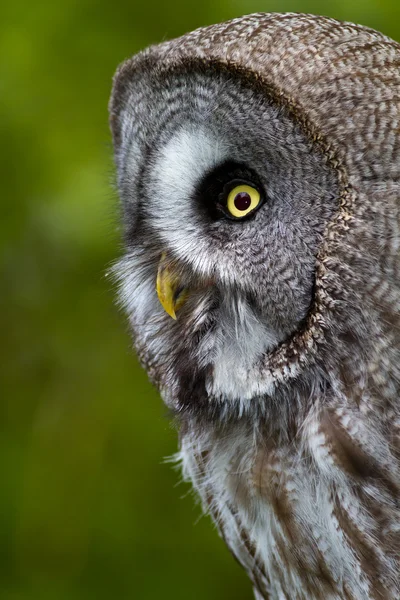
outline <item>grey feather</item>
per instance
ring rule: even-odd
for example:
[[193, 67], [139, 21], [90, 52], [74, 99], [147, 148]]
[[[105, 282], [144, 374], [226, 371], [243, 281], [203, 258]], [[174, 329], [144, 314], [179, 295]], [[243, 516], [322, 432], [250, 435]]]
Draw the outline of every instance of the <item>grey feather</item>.
[[[229, 546], [251, 577], [258, 599], [396, 599], [400, 597], [400, 468], [399, 459], [400, 303], [399, 258], [400, 136], [400, 46], [382, 34], [363, 27], [311, 15], [256, 14], [199, 30], [148, 49], [124, 63], [115, 75], [110, 111], [119, 189], [123, 208], [126, 250], [116, 269], [122, 303], [128, 315], [139, 358], [181, 425], [180, 456], [185, 476], [191, 480]], [[215, 217], [211, 187], [230, 164], [235, 173], [252, 173], [263, 194], [263, 202], [250, 218], [238, 221]], [[154, 291], [158, 264], [162, 253], [168, 254], [189, 296], [174, 322], [163, 310]]]

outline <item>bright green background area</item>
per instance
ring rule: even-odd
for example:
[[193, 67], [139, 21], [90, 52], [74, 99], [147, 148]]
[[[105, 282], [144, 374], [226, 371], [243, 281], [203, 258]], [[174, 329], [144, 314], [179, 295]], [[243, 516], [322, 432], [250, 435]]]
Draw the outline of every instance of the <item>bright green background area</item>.
[[163, 406], [133, 357], [124, 319], [113, 305], [114, 293], [104, 271], [120, 253], [117, 198], [113, 188], [113, 170], [107, 110], [112, 75], [119, 62], [145, 46], [201, 26], [255, 11], [297, 11], [321, 13], [370, 25], [400, 40], [400, 3], [396, 0], [331, 1], [181, 0], [172, 2], [67, 0], [30, 2], [9, 0], [0, 7], [0, 166], [1, 172], [0, 271], [0, 374], [1, 380], [0, 427], [0, 599], [5, 600], [75, 600], [106, 599], [243, 600], [252, 598], [249, 584], [207, 519], [201, 517], [187, 486], [179, 483], [179, 474], [162, 460], [176, 451], [176, 434], [167, 420]]

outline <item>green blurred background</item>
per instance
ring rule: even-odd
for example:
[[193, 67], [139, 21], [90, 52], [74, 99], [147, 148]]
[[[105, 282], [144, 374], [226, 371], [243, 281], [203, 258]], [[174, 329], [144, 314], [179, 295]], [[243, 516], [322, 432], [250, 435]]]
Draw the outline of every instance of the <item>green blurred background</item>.
[[400, 40], [400, 4], [398, 0], [330, 1], [173, 0], [127, 1], [60, 0], [36, 2], [3, 0], [0, 9], [0, 81], [1, 189], [0, 253], [1, 417], [0, 456], [0, 600], [140, 599], [251, 600], [250, 584], [194, 501], [187, 485], [163, 458], [176, 452], [176, 433], [168, 423], [162, 403], [138, 366], [131, 349], [124, 319], [113, 305], [114, 290], [104, 275], [108, 265], [120, 254], [117, 199], [113, 186], [112, 152], [107, 120], [107, 105], [113, 72], [120, 61], [147, 45], [178, 35], [197, 27], [255, 11], [283, 11], [314, 12], [366, 24]]

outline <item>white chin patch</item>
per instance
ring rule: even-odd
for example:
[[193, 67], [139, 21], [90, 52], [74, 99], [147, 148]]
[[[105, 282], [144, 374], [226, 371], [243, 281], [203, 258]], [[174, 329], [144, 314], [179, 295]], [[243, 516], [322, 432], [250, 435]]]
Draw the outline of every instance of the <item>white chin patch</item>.
[[258, 318], [244, 299], [236, 298], [227, 298], [220, 307], [217, 338], [218, 342], [213, 363], [213, 378], [208, 387], [207, 391], [214, 396], [221, 396], [233, 400], [239, 400], [245, 405], [254, 395], [249, 393], [249, 380], [254, 372], [254, 366], [261, 358], [263, 354], [278, 344], [277, 335], [269, 329], [267, 325]]

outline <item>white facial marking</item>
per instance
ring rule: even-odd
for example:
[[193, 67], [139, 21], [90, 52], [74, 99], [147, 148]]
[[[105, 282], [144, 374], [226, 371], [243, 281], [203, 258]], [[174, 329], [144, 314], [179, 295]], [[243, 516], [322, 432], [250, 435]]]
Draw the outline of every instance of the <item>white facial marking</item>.
[[150, 192], [152, 199], [149, 212], [157, 227], [158, 232], [170, 249], [177, 255], [187, 260], [188, 257], [198, 257], [203, 250], [204, 259], [207, 255], [207, 246], [206, 235], [202, 236], [203, 226], [193, 199], [197, 186], [206, 174], [229, 158], [229, 150], [209, 132], [201, 128], [192, 127], [179, 130], [165, 146], [161, 148], [152, 165], [152, 179], [150, 185]]
[[241, 403], [247, 403], [251, 398], [248, 393], [249, 385], [249, 373], [252, 373], [254, 365], [264, 353], [278, 342], [277, 338], [257, 316], [244, 298], [226, 298], [220, 309], [219, 316], [218, 342], [216, 355], [214, 361], [214, 372], [212, 384], [208, 390], [213, 395], [231, 398], [240, 399]]

